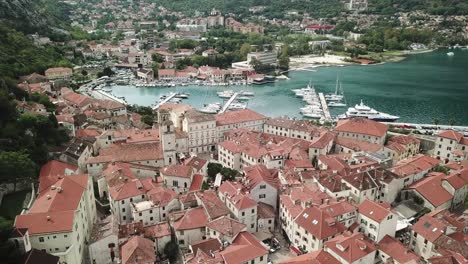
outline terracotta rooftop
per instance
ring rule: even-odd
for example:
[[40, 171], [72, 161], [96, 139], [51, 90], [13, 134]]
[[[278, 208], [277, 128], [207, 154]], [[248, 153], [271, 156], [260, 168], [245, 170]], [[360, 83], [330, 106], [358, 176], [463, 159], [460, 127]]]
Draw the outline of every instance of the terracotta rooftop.
[[243, 210], [257, 206], [257, 202], [253, 200], [246, 194], [241, 191], [243, 187], [240, 183], [236, 182], [224, 181], [219, 188], [219, 193], [220, 193], [226, 197], [226, 199], [230, 201], [233, 205], [235, 207], [239, 210]]
[[245, 231], [246, 227], [246, 225], [237, 221], [237, 220], [232, 219], [228, 216], [223, 216], [219, 218], [212, 221], [207, 224], [207, 227], [215, 231], [224, 236], [226, 236], [232, 238], [236, 237], [240, 232]]
[[359, 140], [342, 137], [337, 136], [335, 140], [335, 143], [342, 146], [357, 152], [361, 151], [372, 152], [377, 152], [383, 149], [383, 146], [379, 144], [371, 143], [368, 142], [363, 140]]
[[433, 242], [438, 238], [444, 234], [448, 224], [441, 222], [434, 218], [430, 215], [425, 215], [419, 219], [412, 227], [411, 229], [426, 239], [431, 242]]
[[201, 202], [202, 207], [205, 209], [208, 216], [208, 218], [213, 220], [219, 217], [229, 215], [230, 213], [229, 209], [226, 206], [221, 200], [218, 196], [215, 191], [208, 190], [210, 191], [207, 191], [195, 193], [196, 196]]
[[193, 168], [189, 166], [184, 165], [174, 164], [175, 165], [170, 165], [162, 170], [161, 173], [165, 176], [178, 177], [187, 178], [191, 178], [193, 174]]
[[251, 234], [247, 232], [241, 232], [234, 240], [232, 244], [220, 252], [226, 264], [235, 264], [244, 263], [251, 260], [255, 259], [261, 256], [264, 256], [268, 254], [268, 250]]
[[325, 247], [333, 252], [345, 260], [349, 263], [353, 263], [357, 261], [370, 254], [375, 254], [376, 248], [373, 242], [360, 233], [345, 232], [345, 233], [325, 242]]
[[144, 227], [144, 233], [145, 237], [152, 238], [152, 239], [156, 238], [160, 238], [168, 236], [171, 236], [171, 228], [168, 222], [162, 222], [157, 224]]
[[259, 202], [257, 208], [257, 213], [258, 219], [264, 219], [275, 218], [276, 214], [275, 210], [274, 209], [271, 205], [261, 202]]
[[390, 205], [388, 204], [378, 203], [367, 199], [358, 206], [358, 209], [359, 213], [377, 222], [377, 223], [381, 223], [389, 215], [393, 213], [390, 210]]
[[175, 230], [188, 230], [197, 228], [204, 227], [207, 225], [208, 221], [208, 216], [207, 216], [204, 208], [200, 207], [196, 208], [188, 209], [183, 216], [174, 223], [173, 226]]
[[71, 164], [60, 161], [55, 160], [51, 160], [42, 166], [40, 171], [39, 178], [39, 184], [38, 191], [40, 192], [54, 184], [56, 182], [62, 177], [68, 173], [74, 172], [79, 168], [75, 165]]
[[463, 134], [452, 130], [446, 130], [441, 132], [440, 132], [437, 136], [449, 139], [454, 140], [457, 142], [460, 142], [463, 137], [464, 137]]
[[102, 149], [97, 157], [90, 157], [87, 162], [88, 164], [93, 163], [123, 162], [129, 162], [146, 161], [159, 160], [163, 159], [162, 150], [162, 146], [158, 143], [147, 143], [143, 144], [113, 144], [110, 148], [106, 149]]
[[248, 183], [244, 182], [244, 187], [251, 190], [256, 186], [262, 182], [266, 182], [268, 184], [272, 187], [278, 189], [279, 187], [278, 171], [274, 169], [268, 169], [264, 164], [259, 164], [254, 166], [244, 167], [243, 169], [246, 179]]
[[427, 171], [431, 169], [441, 162], [440, 160], [427, 156], [423, 154], [418, 154], [408, 159], [402, 160], [389, 169], [392, 172], [400, 177], [405, 177], [409, 175], [414, 175], [424, 171]]
[[329, 215], [324, 211], [315, 206], [311, 206], [303, 210], [295, 220], [297, 224], [315, 237], [321, 240], [327, 239], [332, 236], [335, 236], [345, 231], [346, 227], [342, 224]]
[[388, 129], [388, 126], [384, 124], [364, 118], [352, 118], [350, 119], [339, 120], [337, 125], [334, 130], [336, 131], [353, 133], [367, 135], [380, 137], [385, 136]]
[[199, 174], [195, 174], [192, 179], [191, 186], [190, 184], [189, 192], [193, 192], [200, 191], [202, 189], [203, 183], [203, 175]]
[[399, 263], [419, 263], [420, 259], [414, 252], [408, 250], [406, 246], [404, 246], [401, 242], [394, 238], [388, 235], [386, 235], [378, 244], [378, 249], [386, 254]]
[[281, 261], [280, 264], [340, 264], [340, 261], [339, 261], [333, 257], [330, 253], [326, 252], [323, 250], [318, 250], [320, 251], [315, 251], [295, 257], [289, 259], [284, 261]]
[[132, 236], [126, 243], [121, 246], [121, 259], [123, 264], [138, 263], [152, 263], [156, 262], [156, 257], [154, 247], [154, 242], [141, 236]]
[[444, 175], [440, 173], [433, 176], [426, 177], [408, 186], [408, 189], [413, 189], [416, 191], [432, 204], [435, 208], [441, 205], [450, 201], [454, 196], [448, 192], [442, 185], [442, 181], [444, 177]]
[[215, 116], [216, 120], [216, 124], [219, 126], [242, 123], [247, 122], [262, 120], [266, 119], [267, 117], [263, 115], [253, 111], [249, 109], [242, 109], [244, 110], [228, 111], [221, 114], [218, 114]]
[[27, 228], [30, 234], [52, 233], [56, 232], [71, 231], [73, 227], [75, 212], [79, 206], [80, 201], [84, 192], [88, 185], [88, 175], [72, 175], [61, 179], [54, 184], [54, 188], [45, 189], [36, 199], [29, 211], [25, 214], [16, 216], [15, 227], [18, 228]]

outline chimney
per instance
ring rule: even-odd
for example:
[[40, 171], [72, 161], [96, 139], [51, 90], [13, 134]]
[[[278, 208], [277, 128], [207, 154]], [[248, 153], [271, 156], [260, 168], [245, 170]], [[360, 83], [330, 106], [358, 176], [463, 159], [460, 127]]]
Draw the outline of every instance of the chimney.
[[51, 218], [48, 214], [47, 219], [47, 221], [51, 221]]
[[63, 187], [58, 187], [57, 190], [58, 193], [61, 193], [63, 189], [61, 188]]
[[50, 200], [51, 198], [51, 197], [48, 193], [46, 197], [47, 197], [47, 200]]
[[53, 184], [51, 187], [51, 190], [55, 190], [56, 188], [55, 184], [54, 186]]

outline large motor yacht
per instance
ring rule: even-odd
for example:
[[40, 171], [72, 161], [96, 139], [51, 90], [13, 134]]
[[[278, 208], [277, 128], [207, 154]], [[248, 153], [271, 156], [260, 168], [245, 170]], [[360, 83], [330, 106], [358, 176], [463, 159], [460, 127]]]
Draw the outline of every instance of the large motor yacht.
[[400, 117], [381, 112], [378, 111], [364, 104], [361, 99], [360, 104], [357, 104], [353, 107], [348, 108], [347, 112], [342, 115], [339, 116], [340, 119], [343, 119], [355, 117], [362, 117], [370, 119], [375, 121], [392, 122], [396, 121]]

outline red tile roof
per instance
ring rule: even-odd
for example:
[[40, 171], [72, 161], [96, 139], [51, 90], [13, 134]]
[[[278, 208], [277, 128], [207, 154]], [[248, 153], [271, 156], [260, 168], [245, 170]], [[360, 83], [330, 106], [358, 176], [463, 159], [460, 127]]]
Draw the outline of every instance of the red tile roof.
[[329, 253], [322, 250], [318, 250], [320, 251], [316, 251], [302, 255], [295, 257], [289, 259], [284, 261], [281, 261], [280, 264], [341, 264], [339, 263], [341, 262], [336, 259]]
[[35, 213], [30, 213], [16, 216], [15, 225], [18, 228], [27, 228], [30, 235], [40, 234], [47, 233], [54, 233], [61, 232], [72, 231], [75, 214], [75, 210], [70, 210], [66, 211], [49, 212]]
[[144, 143], [140, 144], [113, 144], [110, 148], [106, 149], [102, 149], [97, 157], [90, 157], [87, 162], [88, 164], [93, 163], [123, 162], [133, 162], [142, 161], [161, 160], [163, 159], [162, 150], [162, 146], [158, 143]]
[[342, 224], [329, 215], [324, 211], [315, 206], [311, 206], [303, 210], [303, 212], [294, 220], [298, 225], [319, 239], [322, 240], [341, 233], [345, 231], [346, 227]]
[[275, 218], [276, 214], [275, 210], [274, 209], [271, 205], [261, 202], [259, 202], [257, 208], [257, 218], [260, 219], [264, 219]]
[[337, 144], [357, 152], [361, 151], [372, 152], [377, 152], [383, 149], [383, 146], [379, 144], [371, 143], [368, 142], [363, 140], [359, 140], [342, 137], [336, 137], [335, 142]]
[[414, 252], [410, 251], [400, 242], [396, 239], [388, 235], [386, 235], [378, 244], [378, 249], [388, 255], [399, 263], [419, 263], [420, 259]]
[[152, 202], [160, 206], [164, 206], [168, 205], [171, 201], [179, 199], [178, 198], [178, 196], [176, 192], [171, 189], [161, 186], [153, 186], [155, 187], [150, 186], [149, 188], [153, 188], [149, 190], [147, 194], [150, 196]]
[[452, 171], [449, 175], [444, 177], [444, 181], [445, 180], [453, 187], [457, 190], [463, 188], [467, 183], [468, 185], [468, 168], [459, 170], [455, 171]]
[[390, 208], [390, 205], [385, 203], [379, 203], [369, 200], [365, 200], [365, 201], [361, 203], [358, 207], [359, 214], [361, 214], [379, 223], [381, 223], [386, 217], [392, 213], [389, 208]]
[[449, 139], [455, 140], [456, 142], [460, 142], [460, 140], [464, 137], [463, 134], [460, 133], [452, 130], [447, 130], [440, 132], [437, 136]]
[[364, 118], [353, 118], [349, 119], [339, 120], [337, 125], [334, 130], [341, 132], [346, 132], [380, 137], [385, 136], [388, 129], [388, 126], [384, 124]]
[[417, 223], [413, 225], [411, 229], [429, 241], [434, 242], [434, 241], [445, 233], [445, 230], [448, 225], [434, 218], [430, 215], [425, 215], [419, 219]]
[[262, 120], [266, 120], [267, 117], [261, 114], [256, 112], [249, 109], [242, 109], [244, 110], [228, 111], [221, 114], [217, 114], [215, 117], [217, 126], [221, 126], [225, 125], [242, 123], [247, 122]]
[[240, 183], [236, 182], [224, 181], [219, 188], [219, 193], [220, 193], [226, 197], [233, 205], [235, 207], [239, 210], [244, 210], [248, 208], [256, 207], [257, 206], [257, 202], [251, 199], [248, 195], [243, 193], [242, 190], [243, 186]]
[[423, 154], [419, 154], [415, 156], [408, 159], [403, 160], [399, 161], [396, 165], [389, 169], [393, 173], [401, 177], [405, 177], [409, 175], [414, 175], [420, 173], [424, 171], [428, 171], [437, 165], [441, 163], [441, 161], [437, 159], [427, 156]]
[[59, 180], [54, 184], [55, 188], [46, 189], [38, 196], [27, 214], [19, 215], [16, 217], [15, 226], [17, 228], [27, 228], [30, 234], [35, 234], [71, 231], [73, 227], [75, 212], [79, 206], [80, 201], [84, 192], [88, 185], [88, 175], [72, 175]]
[[430, 176], [422, 179], [408, 186], [408, 189], [413, 189], [416, 191], [432, 204], [435, 208], [445, 203], [450, 201], [454, 197], [446, 189], [442, 187], [442, 180], [445, 176], [441, 173], [434, 176]]
[[[212, 253], [213, 252], [218, 251], [222, 246], [218, 239], [214, 238], [210, 238], [212, 239], [208, 239], [193, 243], [189, 246], [192, 248], [193, 254], [195, 254], [195, 257], [199, 252], [197, 251], [200, 251], [206, 254], [210, 254], [210, 249]], [[203, 262], [193, 262], [198, 264], [201, 263], [207, 263], [202, 261]], [[212, 257], [208, 255], [207, 257], [211, 259]]]
[[197, 228], [204, 227], [207, 225], [208, 221], [208, 217], [203, 207], [199, 207], [197, 208], [188, 209], [183, 216], [174, 223], [173, 226], [175, 230], [188, 230]]
[[211, 190], [207, 191], [195, 193], [195, 195], [200, 201], [202, 206], [205, 210], [207, 214], [209, 219], [212, 220], [217, 218], [221, 216], [229, 215], [230, 211], [217, 195], [215, 191]]
[[324, 211], [332, 217], [337, 217], [341, 215], [345, 215], [346, 214], [357, 210], [357, 208], [353, 205], [346, 201], [341, 201], [337, 202], [333, 202], [328, 204], [324, 204], [320, 206], [320, 209]]
[[187, 166], [189, 166], [193, 168], [197, 171], [199, 171], [206, 165], [208, 161], [204, 159], [194, 156], [188, 159], [184, 160], [183, 164]]
[[171, 228], [168, 222], [162, 222], [157, 224], [144, 227], [144, 236], [152, 239], [156, 238], [160, 238], [168, 236], [171, 236]]
[[132, 236], [126, 243], [121, 246], [121, 255], [123, 264], [138, 263], [152, 263], [156, 262], [156, 257], [154, 247], [154, 242], [141, 236]]
[[335, 133], [328, 131], [327, 131], [311, 142], [310, 147], [313, 148], [322, 149], [326, 147], [335, 139], [336, 135]]
[[220, 234], [227, 237], [232, 238], [236, 237], [239, 233], [246, 230], [247, 225], [241, 223], [236, 220], [232, 219], [228, 216], [223, 216], [219, 218], [208, 223], [207, 226], [209, 228], [216, 231]]
[[191, 178], [193, 174], [193, 168], [189, 166], [174, 164], [175, 165], [171, 165], [165, 168], [161, 171], [161, 174], [165, 176], [178, 177], [187, 178]]
[[203, 175], [197, 174], [196, 173], [193, 177], [189, 190], [189, 192], [193, 192], [200, 191], [202, 189], [203, 181]]
[[42, 166], [40, 171], [39, 178], [39, 184], [38, 191], [40, 192], [49, 187], [59, 180], [59, 177], [63, 177], [67, 171], [71, 171], [75, 172], [78, 168], [78, 166], [71, 164], [55, 160], [51, 160]]
[[232, 244], [220, 252], [226, 264], [235, 264], [244, 263], [251, 260], [255, 259], [261, 256], [264, 256], [268, 254], [268, 250], [251, 234], [247, 232], [241, 232], [234, 240]]
[[249, 183], [244, 183], [244, 187], [250, 190], [262, 182], [266, 182], [274, 188], [278, 189], [280, 184], [278, 177], [278, 171], [274, 169], [268, 169], [264, 164], [253, 165], [255, 166], [244, 167], [243, 169], [245, 176]]
[[361, 259], [370, 254], [375, 254], [376, 248], [373, 242], [360, 233], [345, 232], [345, 233], [332, 239], [325, 243], [325, 247], [332, 251], [338, 255], [349, 263], [353, 263]]

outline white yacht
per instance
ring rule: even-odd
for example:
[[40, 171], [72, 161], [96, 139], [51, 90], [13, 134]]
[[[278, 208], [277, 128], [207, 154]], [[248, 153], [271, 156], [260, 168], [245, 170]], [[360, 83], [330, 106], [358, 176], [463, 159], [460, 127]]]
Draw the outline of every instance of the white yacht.
[[203, 108], [199, 109], [200, 112], [214, 114], [218, 113], [221, 108], [222, 107], [220, 103], [210, 103], [212, 104], [205, 105]]
[[[344, 99], [344, 95], [342, 93], [341, 83], [339, 81], [337, 77], [336, 83], [335, 92], [331, 94], [325, 94], [324, 96], [327, 102], [328, 101], [332, 101], [339, 102]], [[341, 90], [341, 95], [340, 93]]]
[[228, 108], [228, 109], [233, 110], [246, 109], [247, 105], [242, 103], [236, 102], [234, 102], [230, 104]]
[[178, 93], [174, 96], [177, 98], [186, 99], [189, 97], [189, 94], [185, 93]]
[[334, 101], [332, 101], [327, 104], [330, 107], [346, 107], [347, 105], [347, 104], [340, 102]]
[[378, 111], [364, 104], [361, 99], [360, 104], [356, 104], [355, 107], [352, 107], [348, 108], [347, 112], [342, 115], [339, 116], [340, 119], [343, 119], [355, 117], [362, 117], [370, 119], [376, 121], [393, 122], [400, 118], [398, 117], [400, 116], [396, 116], [381, 112]]
[[239, 95], [246, 96], [254, 96], [254, 92], [242, 90], [239, 92]]
[[233, 96], [234, 92], [235, 91], [229, 90], [224, 90], [226, 91], [218, 92], [217, 91], [217, 95], [221, 98], [229, 98]]
[[308, 87], [297, 89], [292, 89], [292, 90], [298, 98], [299, 97], [303, 97], [304, 95], [311, 94], [311, 93], [315, 94], [315, 90], [313, 86], [312, 87], [310, 83], [306, 86]]
[[454, 56], [455, 55], [454, 52], [448, 52], [447, 55], [450, 56]]

